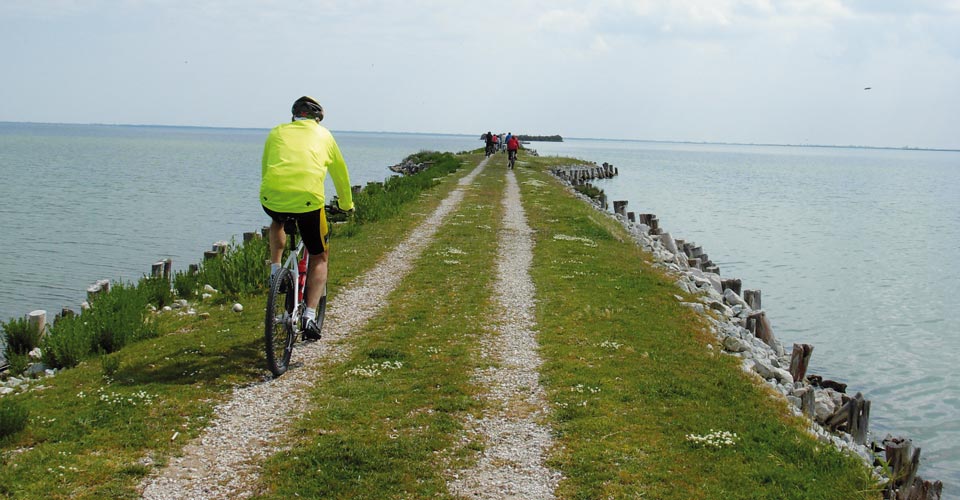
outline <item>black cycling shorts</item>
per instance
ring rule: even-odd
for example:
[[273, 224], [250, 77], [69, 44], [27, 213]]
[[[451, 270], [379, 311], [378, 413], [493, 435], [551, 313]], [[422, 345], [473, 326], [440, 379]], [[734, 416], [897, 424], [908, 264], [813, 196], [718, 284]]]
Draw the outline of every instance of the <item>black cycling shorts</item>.
[[273, 211], [263, 205], [264, 211], [270, 216], [273, 221], [283, 225], [288, 221], [294, 221], [307, 249], [311, 255], [318, 255], [323, 253], [328, 250], [329, 228], [325, 214], [325, 209], [321, 209], [304, 213], [281, 213]]

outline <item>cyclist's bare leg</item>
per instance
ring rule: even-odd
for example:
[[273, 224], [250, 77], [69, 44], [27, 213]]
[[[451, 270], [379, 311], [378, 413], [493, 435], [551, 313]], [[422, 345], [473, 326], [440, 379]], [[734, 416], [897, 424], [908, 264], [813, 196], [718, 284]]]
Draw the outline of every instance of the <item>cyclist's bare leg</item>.
[[286, 243], [286, 235], [283, 225], [275, 221], [272, 220], [269, 231], [269, 239], [271, 263], [276, 264], [280, 264], [283, 253]]
[[308, 265], [306, 306], [313, 309], [318, 307], [327, 280], [328, 258], [329, 253], [326, 251], [320, 254], [310, 254]]

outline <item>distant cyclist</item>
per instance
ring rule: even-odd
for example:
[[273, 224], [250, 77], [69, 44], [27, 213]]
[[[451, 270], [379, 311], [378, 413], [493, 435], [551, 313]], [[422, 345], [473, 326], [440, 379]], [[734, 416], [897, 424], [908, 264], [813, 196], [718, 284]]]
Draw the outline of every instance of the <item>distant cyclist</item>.
[[485, 135], [484, 140], [485, 138], [485, 155], [490, 156], [495, 151], [493, 150], [494, 144], [494, 140], [493, 135], [489, 130]]
[[517, 137], [512, 135], [513, 134], [508, 134], [507, 147], [509, 164], [512, 169], [518, 153], [519, 147], [519, 141]]
[[320, 335], [315, 319], [316, 311], [327, 281], [328, 247], [329, 228], [324, 211], [324, 180], [329, 171], [338, 196], [338, 207], [348, 212], [354, 208], [348, 171], [340, 150], [331, 133], [318, 123], [324, 118], [323, 108], [314, 98], [303, 96], [295, 101], [292, 107], [292, 121], [277, 126], [270, 131], [265, 143], [262, 160], [262, 181], [260, 189], [260, 200], [264, 210], [272, 219], [269, 235], [271, 266], [271, 280], [279, 268], [287, 238], [282, 221], [294, 219], [310, 257], [307, 272], [306, 309], [304, 313], [304, 338], [318, 340]]

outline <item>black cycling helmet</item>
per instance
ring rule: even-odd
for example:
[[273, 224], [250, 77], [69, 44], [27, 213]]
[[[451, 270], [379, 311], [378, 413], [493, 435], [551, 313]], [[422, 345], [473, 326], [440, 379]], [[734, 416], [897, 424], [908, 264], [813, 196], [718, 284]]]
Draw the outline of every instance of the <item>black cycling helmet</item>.
[[291, 110], [292, 115], [296, 118], [301, 117], [313, 118], [322, 121], [324, 116], [324, 112], [322, 107], [314, 98], [307, 96], [302, 96], [293, 103]]

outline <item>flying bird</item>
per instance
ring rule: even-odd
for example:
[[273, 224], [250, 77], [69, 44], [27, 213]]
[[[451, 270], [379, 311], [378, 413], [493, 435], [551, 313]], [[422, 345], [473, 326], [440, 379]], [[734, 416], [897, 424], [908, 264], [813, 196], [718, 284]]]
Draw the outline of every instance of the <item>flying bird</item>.
[[873, 88], [871, 87], [866, 87], [862, 90], [868, 91], [866, 90], [870, 90]]

